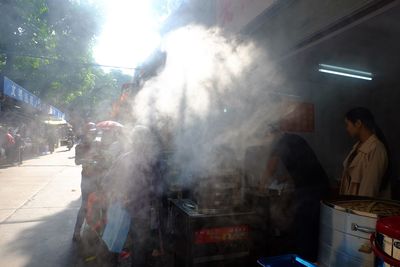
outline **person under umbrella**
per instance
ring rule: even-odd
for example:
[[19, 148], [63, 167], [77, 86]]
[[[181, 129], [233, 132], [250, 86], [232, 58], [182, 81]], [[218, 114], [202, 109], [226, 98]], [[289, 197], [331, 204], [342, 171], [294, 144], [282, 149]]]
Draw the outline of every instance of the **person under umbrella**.
[[73, 235], [73, 241], [81, 241], [80, 232], [85, 218], [88, 199], [89, 193], [96, 191], [96, 179], [99, 175], [99, 171], [95, 163], [95, 158], [97, 153], [96, 148], [94, 141], [96, 130], [96, 128], [93, 128], [94, 123], [88, 123], [85, 128], [85, 134], [81, 138], [81, 142], [76, 146], [75, 153], [75, 163], [78, 165], [82, 165], [81, 182], [81, 196], [82, 200], [80, 209], [79, 209]]

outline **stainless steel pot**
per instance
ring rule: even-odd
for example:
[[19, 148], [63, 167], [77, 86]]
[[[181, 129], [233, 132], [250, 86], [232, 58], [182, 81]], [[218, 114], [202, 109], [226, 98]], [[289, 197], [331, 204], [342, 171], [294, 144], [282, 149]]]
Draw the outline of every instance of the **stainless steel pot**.
[[[319, 256], [318, 261], [320, 266], [329, 267], [340, 267], [344, 266], [359, 267], [363, 267], [376, 266], [377, 262], [370, 243], [370, 235], [375, 232], [376, 223], [381, 214], [372, 210], [375, 202], [382, 206], [390, 206], [390, 208], [384, 209], [383, 213], [389, 209], [396, 213], [396, 209], [391, 206], [398, 207], [398, 213], [400, 213], [400, 205], [396, 202], [381, 201], [370, 199], [360, 199], [362, 200], [323, 202], [321, 204], [320, 231], [319, 248]], [[359, 208], [363, 206], [366, 208]], [[353, 204], [354, 208], [351, 208]]]
[[243, 197], [241, 193], [241, 189], [239, 181], [240, 177], [237, 172], [231, 171], [233, 172], [221, 172], [221, 174], [207, 176], [205, 177], [201, 177], [197, 179], [198, 182], [194, 191], [194, 196], [198, 206], [199, 211], [203, 211], [208, 214], [210, 210], [214, 213], [219, 210], [230, 210], [243, 204]]

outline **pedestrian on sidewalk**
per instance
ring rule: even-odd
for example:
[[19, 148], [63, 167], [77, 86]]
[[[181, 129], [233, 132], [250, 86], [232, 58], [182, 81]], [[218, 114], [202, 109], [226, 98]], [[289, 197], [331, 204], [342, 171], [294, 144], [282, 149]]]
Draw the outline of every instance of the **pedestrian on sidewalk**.
[[78, 165], [82, 165], [81, 182], [81, 196], [82, 200], [80, 209], [79, 209], [75, 226], [73, 237], [73, 241], [77, 242], [81, 240], [80, 234], [84, 221], [87, 211], [87, 206], [89, 194], [96, 191], [96, 175], [98, 174], [96, 171], [96, 160], [95, 162], [96, 150], [94, 142], [96, 131], [93, 123], [88, 123], [86, 126], [85, 133], [80, 142], [75, 149], [75, 163]]
[[13, 129], [9, 128], [6, 134], [5, 139], [6, 137], [5, 151], [7, 162], [11, 164], [13, 163], [15, 152], [15, 140], [12, 134], [12, 130]]
[[[161, 236], [160, 211], [161, 203], [160, 191], [158, 192], [161, 179], [159, 166], [160, 144], [155, 133], [146, 127], [142, 126], [135, 126], [130, 136], [132, 141], [128, 146], [129, 152], [124, 153], [114, 161], [108, 173], [102, 181], [102, 188], [110, 205], [109, 208], [124, 202], [124, 209], [129, 215], [131, 220], [126, 242], [123, 251], [131, 253], [131, 259], [135, 266], [139, 267], [150, 266], [154, 266], [155, 259], [163, 254], [163, 244]], [[112, 223], [114, 218], [110, 218], [107, 223]]]
[[1, 158], [2, 160], [6, 158], [5, 153], [5, 149], [7, 142], [6, 132], [4, 128], [1, 125], [0, 127], [0, 144], [1, 154]]
[[54, 152], [56, 143], [56, 137], [54, 131], [50, 129], [47, 134], [48, 135], [47, 138], [47, 142], [49, 150], [50, 153], [52, 154]]
[[22, 165], [23, 159], [24, 145], [25, 147], [24, 141], [20, 134], [18, 132], [15, 136], [15, 142], [16, 152], [16, 156], [15, 163], [16, 161], [18, 165]]

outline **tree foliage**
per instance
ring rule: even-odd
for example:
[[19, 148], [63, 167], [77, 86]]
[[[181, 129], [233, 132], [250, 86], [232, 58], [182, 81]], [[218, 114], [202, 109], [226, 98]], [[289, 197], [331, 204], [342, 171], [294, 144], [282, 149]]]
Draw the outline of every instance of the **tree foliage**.
[[95, 69], [93, 72], [93, 79], [94, 87], [82, 94], [73, 98], [70, 107], [71, 115], [77, 117], [78, 114], [94, 121], [105, 120], [110, 118], [111, 110], [113, 103], [120, 97], [122, 84], [131, 82], [131, 78], [119, 70], [113, 70], [108, 73], [104, 73], [101, 69]]
[[129, 78], [119, 72], [106, 73], [97, 67], [93, 67], [90, 63], [94, 61], [92, 54], [92, 49], [99, 30], [102, 17], [97, 6], [84, 1], [72, 0], [1, 0], [0, 5], [0, 60], [0, 72], [51, 104], [63, 109], [76, 107], [81, 108], [86, 106], [93, 110], [99, 103], [99, 98], [117, 98], [119, 93], [119, 84], [114, 75], [128, 82]]

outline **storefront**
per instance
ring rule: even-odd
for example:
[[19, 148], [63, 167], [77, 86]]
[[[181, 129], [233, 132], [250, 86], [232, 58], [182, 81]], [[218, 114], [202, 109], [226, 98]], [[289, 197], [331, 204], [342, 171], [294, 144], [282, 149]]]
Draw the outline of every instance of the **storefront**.
[[[338, 185], [343, 169], [343, 161], [355, 142], [346, 134], [345, 115], [348, 110], [362, 106], [368, 108], [375, 115], [375, 119], [386, 136], [389, 146], [396, 179], [400, 172], [398, 163], [400, 159], [398, 115], [400, 94], [397, 73], [400, 68], [398, 51], [400, 26], [398, 19], [400, 8], [398, 1], [237, 1], [217, 1], [215, 25], [233, 34], [238, 34], [241, 40], [253, 42], [268, 55], [272, 55], [269, 61], [259, 63], [272, 66], [274, 76], [267, 72], [258, 84], [263, 87], [258, 96], [261, 99], [271, 99], [267, 94], [276, 96], [272, 101], [281, 103], [282, 108], [292, 112], [270, 110], [274, 112], [288, 115], [280, 118], [278, 126], [279, 130], [299, 135], [308, 142], [328, 175], [332, 188]], [[345, 247], [353, 245], [344, 239], [334, 245]], [[398, 198], [399, 179], [392, 186], [397, 190], [392, 197]], [[259, 157], [252, 160], [260, 165], [267, 163]], [[208, 25], [213, 23], [209, 21], [200, 24]], [[279, 248], [279, 243], [275, 241], [274, 246]], [[196, 206], [190, 203], [185, 208]], [[256, 205], [267, 207], [266, 203]], [[332, 264], [326, 266], [345, 266]], [[255, 175], [256, 183], [260, 179]], [[372, 252], [366, 252], [373, 258]], [[272, 115], [265, 112], [265, 117]], [[272, 251], [265, 250], [266, 255]], [[269, 83], [272, 79], [277, 81]], [[174, 29], [171, 25], [170, 32]]]
[[10, 124], [15, 127], [17, 122], [25, 122], [36, 119], [41, 113], [41, 101], [39, 98], [8, 78], [2, 75], [1, 80], [1, 89], [2, 95], [0, 119], [1, 123], [6, 124]]
[[43, 102], [40, 98], [30, 92], [7, 77], [1, 76], [0, 88], [2, 93], [0, 107], [0, 125], [7, 129], [8, 127], [15, 133], [20, 133], [31, 150], [32, 154], [36, 154], [43, 150], [43, 147], [46, 142], [46, 133], [52, 130], [57, 136], [58, 129], [51, 128], [45, 121], [61, 121], [65, 119], [65, 114], [56, 108]]

